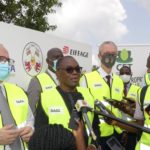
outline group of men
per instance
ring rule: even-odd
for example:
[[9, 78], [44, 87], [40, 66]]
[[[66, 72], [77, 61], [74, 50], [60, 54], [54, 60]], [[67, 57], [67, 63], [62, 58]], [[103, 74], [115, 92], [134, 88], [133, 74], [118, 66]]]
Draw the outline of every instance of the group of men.
[[[136, 150], [149, 149], [150, 145], [148, 141], [150, 133], [140, 132], [135, 128], [129, 126], [109, 118], [89, 112], [84, 112], [84, 115], [75, 108], [77, 102], [85, 100], [91, 108], [94, 108], [94, 104], [95, 100], [100, 101], [108, 112], [115, 117], [144, 126], [150, 127], [150, 106], [147, 104], [150, 104], [150, 89], [148, 85], [142, 88], [131, 83], [130, 81], [132, 74], [131, 68], [124, 66], [120, 69], [119, 75], [112, 73], [112, 69], [115, 63], [117, 55], [117, 47], [115, 43], [111, 41], [105, 41], [100, 45], [98, 55], [100, 62], [100, 67], [96, 70], [89, 73], [86, 73], [81, 76], [82, 68], [76, 60], [71, 56], [64, 56], [61, 50], [57, 48], [53, 48], [48, 51], [46, 60], [48, 67], [46, 71], [31, 79], [27, 91], [27, 95], [20, 87], [3, 81], [9, 76], [10, 70], [10, 58], [6, 49], [0, 44], [0, 102], [1, 121], [0, 134], [0, 148], [7, 150], [56, 150], [88, 150], [97, 149], [108, 150], [115, 149], [115, 145], [120, 144], [120, 149]], [[94, 139], [89, 128], [90, 123], [96, 137]], [[87, 118], [89, 121], [87, 124]]]

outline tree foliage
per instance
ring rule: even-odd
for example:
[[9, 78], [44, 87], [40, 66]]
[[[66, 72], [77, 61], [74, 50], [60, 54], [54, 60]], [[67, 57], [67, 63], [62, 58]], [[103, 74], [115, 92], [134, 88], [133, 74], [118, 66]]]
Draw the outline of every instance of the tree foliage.
[[47, 15], [50, 13], [56, 13], [56, 11], [53, 6], [60, 7], [61, 7], [62, 3], [58, 0], [0, 0], [0, 21], [2, 21], [8, 23], [12, 23], [16, 25], [22, 26], [28, 28], [34, 29], [39, 31], [43, 31], [43, 32], [50, 29], [53, 30], [58, 26], [54, 25], [49, 25], [47, 18]]

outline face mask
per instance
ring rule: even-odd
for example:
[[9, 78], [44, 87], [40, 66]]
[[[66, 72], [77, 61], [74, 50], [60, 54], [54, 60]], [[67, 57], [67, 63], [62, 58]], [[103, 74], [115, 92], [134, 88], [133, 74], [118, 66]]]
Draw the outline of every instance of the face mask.
[[120, 77], [123, 81], [124, 83], [128, 83], [130, 81], [131, 77], [131, 75], [129, 75], [123, 74], [125, 75], [120, 75]]
[[58, 59], [57, 59], [53, 61], [53, 66], [52, 67], [55, 72], [56, 70], [56, 65], [58, 61]]
[[114, 54], [104, 54], [102, 57], [102, 61], [101, 59], [102, 65], [103, 63], [106, 67], [111, 68], [112, 68], [115, 63], [116, 59], [116, 55]]
[[3, 63], [5, 64], [0, 63], [0, 81], [3, 81], [9, 76], [10, 72], [10, 65], [9, 67], [8, 63]]

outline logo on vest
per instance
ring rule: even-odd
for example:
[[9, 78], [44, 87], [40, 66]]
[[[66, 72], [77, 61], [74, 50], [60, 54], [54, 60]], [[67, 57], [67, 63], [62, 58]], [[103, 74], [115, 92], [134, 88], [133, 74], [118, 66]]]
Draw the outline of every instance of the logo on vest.
[[116, 88], [115, 87], [115, 91], [118, 93], [120, 93], [120, 89]]
[[102, 84], [94, 84], [94, 87], [102, 87]]
[[133, 93], [129, 94], [133, 97], [136, 97], [136, 94]]
[[17, 105], [21, 105], [25, 103], [26, 102], [22, 99], [18, 100], [15, 101], [15, 102]]
[[49, 109], [49, 113], [52, 114], [64, 114], [64, 108], [62, 107], [56, 106], [51, 107]]
[[45, 87], [46, 91], [47, 89], [51, 89], [53, 87], [51, 86], [47, 86]]

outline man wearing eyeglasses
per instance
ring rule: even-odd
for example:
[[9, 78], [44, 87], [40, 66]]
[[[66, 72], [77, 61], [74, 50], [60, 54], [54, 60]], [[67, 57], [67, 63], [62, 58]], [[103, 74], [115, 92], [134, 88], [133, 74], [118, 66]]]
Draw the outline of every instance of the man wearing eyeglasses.
[[28, 87], [27, 92], [29, 100], [30, 108], [31, 106], [32, 111], [34, 114], [35, 116], [36, 109], [36, 105], [38, 102], [39, 101], [41, 92], [48, 90], [57, 86], [58, 85], [58, 81], [56, 77], [56, 64], [59, 58], [63, 57], [63, 55], [62, 51], [58, 48], [52, 48], [47, 52], [47, 56], [46, 61], [48, 66], [47, 70], [43, 73], [42, 73], [31, 79], [31, 80]]
[[[84, 87], [88, 87], [95, 100], [97, 99], [103, 103], [109, 110], [113, 112], [113, 113], [116, 117], [121, 118], [122, 116], [120, 111], [107, 103], [104, 99], [104, 97], [110, 98], [111, 99], [115, 99], [119, 101], [123, 100], [122, 99], [124, 86], [122, 81], [119, 76], [113, 73], [112, 74], [112, 69], [115, 63], [117, 55], [117, 47], [115, 43], [111, 41], [105, 41], [99, 46], [99, 50], [98, 57], [101, 63], [99, 68], [96, 70], [89, 73], [84, 74], [81, 79], [80, 82], [80, 86]], [[111, 123], [109, 123], [109, 120], [103, 120], [105, 119], [100, 116], [96, 116], [95, 114], [95, 117], [93, 127], [94, 128], [96, 133], [97, 133], [98, 140], [103, 150], [108, 150], [112, 149], [108, 146], [107, 141], [113, 136], [117, 138], [120, 138], [120, 133], [121, 135], [122, 130], [116, 126], [111, 125]]]
[[24, 91], [19, 87], [13, 84], [4, 81], [9, 77], [10, 73], [10, 70], [11, 60], [9, 57], [8, 51], [0, 44], [0, 149], [3, 150], [27, 150], [27, 147], [26, 142], [28, 142], [33, 133], [34, 129], [33, 127], [34, 123], [34, 118], [31, 110], [28, 104], [28, 99]]
[[[76, 146], [80, 149], [84, 150], [84, 144], [81, 142], [84, 142], [82, 130], [83, 126], [79, 125], [78, 127], [78, 122], [80, 125], [81, 114], [78, 114], [75, 108], [75, 103], [76, 105], [77, 100], [87, 100], [90, 106], [93, 107], [94, 103], [93, 98], [90, 93], [88, 89], [86, 88], [76, 87], [78, 86], [81, 73], [81, 68], [76, 60], [71, 56], [64, 56], [58, 60], [56, 67], [56, 74], [60, 84], [57, 87], [50, 90], [44, 91], [41, 95], [41, 99], [38, 104], [36, 113], [35, 122], [35, 128], [38, 128], [45, 125], [50, 124], [62, 124], [64, 128], [69, 129], [67, 130], [72, 131], [73, 128], [73, 133], [76, 139], [76, 142], [81, 146]], [[88, 115], [91, 122], [92, 124], [92, 119], [93, 117], [91, 113], [89, 111]], [[86, 139], [86, 146], [87, 144], [88, 143]], [[71, 119], [73, 116], [73, 120]]]

